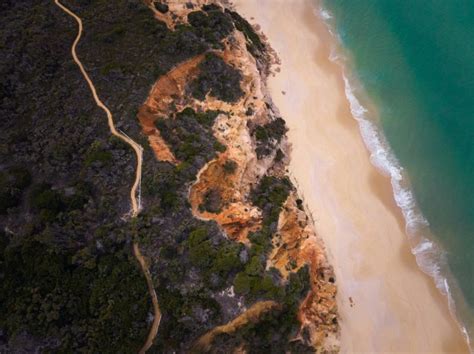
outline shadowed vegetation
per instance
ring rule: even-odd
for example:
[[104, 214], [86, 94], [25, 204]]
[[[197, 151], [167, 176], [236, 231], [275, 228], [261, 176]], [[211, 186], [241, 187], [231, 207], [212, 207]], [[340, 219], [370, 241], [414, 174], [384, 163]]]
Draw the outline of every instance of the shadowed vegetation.
[[[294, 330], [294, 307], [304, 294], [304, 273], [285, 284], [276, 270], [265, 270], [265, 261], [278, 213], [292, 185], [285, 181], [266, 176], [252, 194], [252, 201], [264, 211], [263, 229], [250, 236], [250, 247], [227, 240], [214, 222], [204, 222], [193, 217], [188, 200], [189, 186], [202, 166], [227, 149], [212, 136], [212, 125], [220, 112], [185, 110], [155, 124], [181, 164], [177, 166], [157, 161], [140, 130], [136, 114], [156, 79], [178, 64], [199, 54], [209, 52], [200, 67], [201, 73], [187, 88], [199, 100], [208, 94], [223, 101], [236, 102], [242, 97], [241, 73], [210, 51], [222, 49], [222, 41], [236, 28], [245, 33], [253, 54], [263, 50], [263, 45], [246, 21], [233, 13], [211, 4], [189, 14], [189, 24], [178, 25], [173, 32], [154, 18], [152, 12], [139, 0], [113, 2], [83, 0], [63, 2], [83, 19], [85, 32], [77, 50], [101, 97], [113, 113], [118, 127], [144, 146], [143, 197], [144, 210], [132, 224], [122, 218], [129, 210], [128, 196], [136, 162], [130, 148], [109, 134], [106, 118], [97, 108], [79, 71], [71, 60], [70, 48], [76, 33], [76, 23], [49, 1], [2, 1], [0, 15], [3, 27], [0, 34], [1, 114], [0, 160], [0, 352], [32, 352], [40, 347], [45, 352], [136, 353], [147, 335], [150, 308], [147, 287], [129, 248], [135, 236], [149, 262], [163, 317], [152, 352], [185, 352], [197, 337], [215, 326], [226, 322], [237, 315], [239, 295], [247, 305], [264, 298], [276, 299], [284, 305], [282, 312], [263, 320], [262, 327], [247, 327], [235, 338], [250, 346], [266, 342], [261, 350], [290, 348], [287, 342]], [[264, 126], [256, 139], [262, 144], [279, 140], [284, 133], [279, 123]], [[210, 190], [202, 208], [217, 213], [221, 207], [218, 193]], [[227, 174], [236, 173], [236, 163], [228, 160], [223, 167]], [[234, 298], [221, 293], [233, 285], [238, 294]], [[163, 13], [169, 10], [163, 3], [154, 5]], [[232, 343], [227, 341], [222, 350], [232, 349]], [[271, 331], [279, 335], [269, 340]]]

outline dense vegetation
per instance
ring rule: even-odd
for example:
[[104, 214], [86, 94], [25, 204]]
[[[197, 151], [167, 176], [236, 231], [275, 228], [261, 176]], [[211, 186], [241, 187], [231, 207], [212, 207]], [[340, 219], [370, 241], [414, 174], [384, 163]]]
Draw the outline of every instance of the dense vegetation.
[[241, 75], [239, 71], [228, 64], [219, 56], [213, 53], [208, 53], [202, 63], [199, 65], [200, 73], [196, 80], [190, 84], [190, 90], [193, 96], [198, 99], [203, 100], [207, 94], [226, 102], [235, 102], [244, 95], [240, 87]]
[[214, 341], [214, 348], [226, 348], [227, 352], [231, 352], [243, 346], [248, 353], [313, 353], [315, 349], [306, 345], [300, 341], [288, 341], [297, 335], [299, 328], [299, 323], [296, 317], [297, 306], [303, 297], [307, 294], [309, 281], [308, 268], [303, 266], [297, 273], [291, 273], [287, 286], [283, 289], [284, 295], [278, 299], [283, 305], [280, 310], [272, 311], [266, 313], [259, 319], [258, 323], [250, 322], [238, 330], [235, 334], [231, 336], [224, 334], [219, 335]]
[[215, 157], [217, 152], [221, 152], [225, 150], [225, 146], [219, 143], [212, 133], [212, 125], [219, 112], [214, 111], [200, 112], [196, 112], [190, 108], [186, 108], [181, 112], [176, 113], [171, 119], [161, 119], [157, 120], [156, 125], [163, 137], [174, 154], [182, 163], [179, 168], [188, 172], [187, 177], [189, 180], [195, 177], [200, 168], [202, 168], [205, 162], [209, 161]]
[[[0, 317], [0, 327], [8, 333], [20, 335], [25, 330], [32, 335], [50, 341], [59, 350], [67, 352], [83, 350], [98, 352], [134, 352], [139, 348], [147, 328], [146, 317], [149, 308], [148, 295], [144, 290], [142, 275], [135, 265], [133, 259], [124, 245], [118, 244], [113, 248], [105, 249], [94, 247], [87, 247], [77, 251], [61, 249], [54, 244], [46, 230], [41, 234], [26, 238], [19, 244], [3, 235], [0, 247], [2, 269], [2, 280], [0, 284], [0, 313], [9, 315]], [[137, 317], [143, 321], [136, 321]]]
[[223, 48], [221, 41], [233, 31], [234, 27], [231, 17], [226, 13], [224, 13], [218, 5], [205, 5], [203, 8], [204, 11], [196, 11], [189, 13], [188, 20], [194, 31], [199, 37], [203, 39], [214, 48]]
[[[184, 352], [201, 334], [239, 314], [239, 295], [247, 305], [262, 299], [275, 299], [284, 305], [280, 312], [268, 316], [260, 327], [246, 327], [233, 340], [277, 352], [290, 348], [287, 342], [296, 327], [295, 305], [307, 291], [307, 271], [302, 270], [285, 284], [276, 270], [265, 270], [265, 261], [280, 208], [292, 186], [287, 180], [265, 177], [253, 193], [253, 202], [264, 211], [264, 228], [251, 236], [251, 248], [225, 239], [215, 223], [200, 221], [191, 214], [187, 197], [188, 188], [203, 165], [226, 149], [212, 135], [211, 127], [219, 112], [196, 112], [188, 108], [156, 124], [180, 163], [177, 167], [156, 161], [139, 129], [136, 113], [154, 81], [173, 66], [198, 54], [219, 50], [223, 39], [236, 27], [244, 32], [255, 56], [265, 49], [248, 23], [233, 12], [222, 12], [219, 6], [210, 5], [189, 14], [189, 25], [179, 25], [174, 32], [154, 19], [150, 10], [138, 0], [113, 2], [102, 0], [62, 1], [83, 19], [85, 32], [77, 50], [102, 98], [114, 115], [118, 127], [144, 146], [143, 197], [144, 210], [133, 223], [123, 218], [129, 210], [128, 193], [134, 174], [134, 155], [128, 146], [110, 136], [105, 116], [94, 104], [87, 86], [70, 56], [70, 46], [76, 34], [76, 23], [49, 0], [2, 1], [0, 15], [3, 28], [0, 34], [0, 116], [0, 218], [0, 351], [17, 351], [131, 353], [138, 351], [146, 336], [151, 312], [146, 283], [129, 247], [135, 237], [151, 262], [151, 271], [163, 317], [153, 352]], [[207, 54], [199, 77], [189, 86], [196, 98], [202, 98], [207, 94], [233, 103], [242, 96], [240, 71], [226, 64], [217, 54]], [[258, 141], [279, 141], [285, 130], [278, 123], [263, 127], [267, 135]], [[210, 192], [203, 208], [216, 213], [219, 209], [218, 196]], [[237, 165], [231, 161], [224, 166], [226, 173], [234, 173]], [[225, 293], [233, 284], [238, 296], [232, 297]], [[158, 11], [167, 12], [165, 5], [158, 5]], [[223, 349], [232, 347], [232, 342], [225, 341]]]
[[235, 27], [242, 32], [245, 36], [247, 40], [247, 48], [252, 55], [257, 58], [260, 58], [263, 51], [265, 51], [265, 46], [261, 40], [258, 34], [255, 32], [250, 24], [236, 12], [227, 9], [226, 12], [231, 15], [234, 21]]
[[[265, 157], [271, 154], [275, 149], [281, 141], [287, 130], [285, 122], [282, 118], [277, 118], [266, 124], [255, 126], [252, 133], [256, 141], [257, 146], [256, 150], [257, 156], [260, 159]], [[281, 154], [281, 150], [276, 152]], [[277, 155], [277, 159], [282, 158]]]

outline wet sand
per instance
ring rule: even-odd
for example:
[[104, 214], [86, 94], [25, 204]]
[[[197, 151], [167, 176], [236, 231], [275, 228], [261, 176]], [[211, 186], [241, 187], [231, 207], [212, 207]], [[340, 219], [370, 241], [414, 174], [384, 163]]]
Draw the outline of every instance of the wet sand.
[[447, 299], [438, 292], [431, 278], [420, 270], [409, 248], [402, 215], [394, 200], [389, 178], [381, 174], [370, 162], [368, 152], [362, 140], [357, 123], [351, 115], [349, 103], [345, 96], [342, 67], [329, 60], [330, 50], [334, 40], [321, 19], [314, 15], [314, 0], [239, 0], [234, 2], [239, 12], [251, 22], [259, 25], [282, 61], [281, 72], [269, 79], [269, 87], [273, 100], [290, 129], [288, 135], [293, 146], [290, 170], [315, 220], [316, 231], [324, 241], [337, 277], [339, 310], [341, 319], [341, 351], [347, 352], [469, 352], [466, 343], [456, 322], [449, 313]]

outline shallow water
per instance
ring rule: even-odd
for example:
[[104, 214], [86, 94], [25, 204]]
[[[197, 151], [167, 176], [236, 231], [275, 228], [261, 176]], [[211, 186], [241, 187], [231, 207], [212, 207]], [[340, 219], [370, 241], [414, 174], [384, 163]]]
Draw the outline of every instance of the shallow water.
[[[451, 293], [460, 317], [473, 338], [474, 298], [474, 4], [469, 0], [396, 1], [392, 0], [325, 0], [324, 5], [327, 12], [322, 15], [334, 29], [350, 58], [351, 74], [347, 74], [346, 89], [355, 118], [359, 121], [364, 139], [372, 153], [372, 162], [391, 176], [397, 203], [404, 211], [413, 250], [421, 267], [435, 278], [441, 291]], [[365, 92], [377, 108], [377, 124], [359, 102]], [[377, 133], [377, 127], [382, 127], [383, 134]], [[356, 84], [361, 83], [363, 90]]]

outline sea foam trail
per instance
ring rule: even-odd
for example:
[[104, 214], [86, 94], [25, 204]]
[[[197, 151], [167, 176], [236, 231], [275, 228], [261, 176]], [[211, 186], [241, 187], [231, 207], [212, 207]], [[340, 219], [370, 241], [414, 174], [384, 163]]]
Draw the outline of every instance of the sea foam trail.
[[411, 251], [415, 256], [416, 262], [421, 270], [432, 277], [438, 290], [447, 297], [449, 309], [459, 326], [467, 342], [471, 352], [470, 339], [466, 327], [462, 325], [457, 316], [455, 302], [449, 284], [448, 277], [444, 274], [449, 272], [445, 252], [440, 246], [423, 234], [428, 234], [429, 223], [418, 208], [413, 192], [408, 187], [404, 187], [407, 183], [403, 170], [377, 125], [367, 117], [368, 110], [360, 104], [347, 77], [344, 74], [345, 93], [350, 105], [352, 115], [358, 123], [363, 140], [370, 153], [371, 163], [382, 172], [390, 177], [395, 201], [397, 205], [401, 210], [405, 220], [406, 233], [410, 241]]
[[[456, 307], [450, 287], [448, 278], [445, 274], [449, 273], [445, 252], [442, 248], [429, 238], [429, 223], [418, 208], [415, 197], [410, 187], [403, 168], [394, 154], [381, 130], [374, 121], [369, 118], [369, 112], [360, 102], [356, 96], [356, 91], [346, 75], [346, 63], [344, 57], [335, 49], [331, 51], [329, 59], [342, 67], [345, 93], [347, 99], [349, 103], [353, 118], [357, 121], [362, 138], [370, 154], [370, 161], [381, 172], [390, 177], [395, 201], [404, 216], [406, 231], [411, 248], [411, 252], [415, 255], [416, 261], [421, 270], [432, 277], [438, 290], [447, 297], [449, 309], [459, 326], [469, 346], [471, 353], [473, 353], [467, 329], [459, 320], [456, 311]], [[330, 23], [333, 17], [326, 9], [320, 8], [316, 15], [323, 20], [331, 34], [339, 44], [343, 42]], [[450, 277], [452, 282], [455, 282], [454, 278]]]

